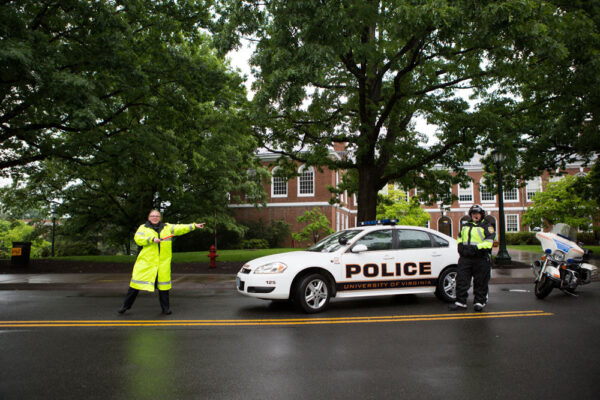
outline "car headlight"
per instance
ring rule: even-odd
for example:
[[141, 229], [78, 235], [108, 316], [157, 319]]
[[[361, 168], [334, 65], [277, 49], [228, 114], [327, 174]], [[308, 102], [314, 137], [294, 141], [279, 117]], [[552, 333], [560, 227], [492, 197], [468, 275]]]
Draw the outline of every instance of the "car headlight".
[[280, 273], [284, 272], [287, 268], [287, 265], [283, 263], [279, 262], [274, 262], [259, 267], [255, 269], [254, 273], [257, 274], [271, 274]]

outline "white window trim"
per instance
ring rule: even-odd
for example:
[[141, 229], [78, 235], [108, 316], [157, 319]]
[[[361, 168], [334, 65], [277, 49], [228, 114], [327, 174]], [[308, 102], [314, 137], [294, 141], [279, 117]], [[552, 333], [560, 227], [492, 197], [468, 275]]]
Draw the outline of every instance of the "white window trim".
[[270, 172], [272, 173], [271, 182], [271, 197], [274, 198], [287, 198], [288, 196], [289, 190], [288, 181], [285, 181], [285, 187], [286, 193], [284, 194], [275, 194], [274, 191], [274, 186], [275, 188], [274, 181], [275, 177], [274, 174], [278, 167], [276, 167]]
[[516, 194], [516, 199], [512, 199], [510, 200], [506, 199], [506, 195], [505, 197], [506, 192], [503, 191], [503, 196], [505, 204], [506, 203], [516, 203], [520, 201], [519, 199], [520, 197], [519, 190], [517, 186], [516, 188], [512, 188], [509, 190], [515, 190]]
[[542, 182], [542, 178], [541, 177], [537, 177], [527, 182], [526, 186], [525, 187], [525, 198], [527, 202], [532, 202], [534, 198], [529, 199], [529, 191], [530, 183], [532, 183], [535, 181], [538, 185], [538, 190], [533, 193], [543, 192]]
[[301, 176], [298, 176], [297, 183], [297, 189], [298, 197], [314, 197], [315, 195], [315, 172], [313, 166], [306, 168], [304, 165], [300, 167], [298, 171], [299, 175], [301, 175], [305, 170], [312, 172], [312, 193], [304, 193], [302, 195], [300, 191], [301, 187]]
[[[460, 184], [458, 185], [457, 190], [458, 198], [458, 202], [462, 204], [472, 204], [474, 201], [474, 192], [473, 188], [474, 186], [473, 180], [469, 179], [469, 186], [465, 188], [462, 188]], [[462, 191], [462, 195], [468, 195], [470, 191], [471, 200], [462, 200], [460, 199], [461, 193], [461, 189]]]
[[[520, 221], [519, 214], [506, 214], [505, 217], [505, 222], [506, 232], [512, 233], [513, 232], [520, 232]], [[516, 218], [517, 230], [515, 231], [509, 231], [508, 228], [508, 217], [510, 216], [515, 216]]]
[[[483, 191], [481, 189], [482, 187], [487, 188], [483, 183], [483, 178], [479, 183], [479, 196], [481, 203], [491, 204], [495, 204], [497, 200], [497, 197], [494, 193], [493, 199], [489, 200], [484, 200], [482, 196], [483, 195]], [[489, 190], [488, 193], [490, 193]]]

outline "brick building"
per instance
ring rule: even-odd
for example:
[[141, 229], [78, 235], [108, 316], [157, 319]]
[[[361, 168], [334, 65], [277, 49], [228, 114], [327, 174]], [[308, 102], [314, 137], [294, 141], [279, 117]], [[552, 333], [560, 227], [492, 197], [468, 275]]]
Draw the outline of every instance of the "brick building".
[[[307, 167], [297, 162], [299, 176], [288, 181], [281, 178], [273, 177], [264, 185], [268, 198], [266, 205], [257, 207], [251, 204], [234, 204], [230, 205], [238, 222], [261, 220], [266, 221], [283, 220], [290, 224], [292, 232], [299, 232], [304, 226], [296, 221], [297, 217], [316, 207], [330, 220], [332, 229], [336, 231], [356, 226], [357, 205], [355, 196], [349, 196], [345, 193], [341, 195], [339, 204], [328, 204], [332, 195], [327, 189], [328, 185], [336, 187], [341, 180], [341, 173], [324, 168], [321, 173], [314, 167]], [[423, 209], [430, 214], [429, 227], [456, 238], [460, 227], [461, 219], [468, 218], [467, 214], [470, 207], [475, 204], [480, 204], [496, 225], [499, 217], [499, 208], [497, 196], [485, 190], [483, 179], [484, 170], [478, 155], [464, 166], [471, 181], [467, 187], [452, 186], [452, 192], [459, 199], [450, 205], [435, 204], [431, 205], [422, 204]], [[585, 168], [580, 164], [571, 164], [563, 171], [557, 171], [553, 176], [546, 172], [518, 188], [504, 188], [504, 207], [506, 232], [517, 232], [530, 229], [522, 224], [522, 215], [532, 203], [532, 199], [536, 192], [544, 190], [549, 181], [559, 180], [563, 174], [575, 175], [586, 174], [590, 168]], [[258, 154], [264, 165], [268, 165], [276, 160], [280, 155], [270, 153]], [[338, 146], [331, 153], [331, 157], [344, 157], [343, 147]], [[410, 189], [407, 194], [407, 199], [416, 195], [418, 189]], [[294, 245], [290, 236], [285, 241], [286, 246]], [[387, 188], [381, 192], [387, 192]]]
[[[458, 199], [450, 205], [443, 205], [439, 203], [432, 205], [423, 204], [422, 208], [430, 214], [429, 227], [456, 238], [459, 232], [462, 219], [468, 219], [468, 209], [475, 204], [481, 205], [485, 210], [489, 220], [496, 226], [499, 218], [499, 200], [497, 196], [485, 190], [483, 179], [484, 171], [478, 155], [467, 164], [463, 165], [472, 181], [467, 187], [459, 187], [459, 185], [453, 185], [452, 192]], [[503, 188], [505, 223], [505, 232], [518, 232], [530, 229], [522, 223], [522, 215], [532, 203], [535, 192], [544, 191], [548, 182], [560, 180], [562, 175], [586, 175], [590, 168], [584, 168], [581, 163], [567, 165], [566, 170], [558, 170], [552, 175], [546, 172], [516, 188]], [[408, 197], [416, 195], [416, 190], [412, 189], [408, 191]]]
[[[236, 219], [241, 222], [262, 220], [266, 222], [277, 220], [283, 220], [291, 225], [291, 232], [298, 232], [304, 228], [304, 224], [299, 223], [295, 220], [307, 211], [317, 208], [329, 219], [331, 228], [336, 231], [356, 226], [356, 198], [343, 193], [339, 197], [339, 204], [330, 204], [329, 201], [333, 195], [326, 187], [330, 186], [337, 187], [341, 180], [341, 174], [324, 167], [321, 172], [313, 167], [305, 167], [302, 163], [297, 163], [299, 176], [287, 181], [274, 176], [264, 186], [268, 199], [265, 206], [255, 206], [251, 204], [230, 204]], [[268, 153], [260, 153], [259, 157], [263, 165], [267, 166], [277, 160], [279, 155]], [[330, 153], [330, 157], [339, 158], [344, 156], [343, 147], [339, 146]], [[284, 246], [290, 246], [295, 245], [290, 237], [285, 239]], [[270, 167], [270, 173], [274, 173], [277, 167]]]

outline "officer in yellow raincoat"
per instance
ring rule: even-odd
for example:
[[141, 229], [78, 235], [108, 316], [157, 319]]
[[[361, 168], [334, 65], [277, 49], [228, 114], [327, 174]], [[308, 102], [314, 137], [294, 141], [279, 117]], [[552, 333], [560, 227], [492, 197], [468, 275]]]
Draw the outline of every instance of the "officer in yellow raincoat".
[[448, 307], [452, 311], [463, 310], [467, 309], [467, 298], [471, 280], [473, 279], [474, 311], [482, 311], [486, 305], [488, 297], [488, 285], [491, 273], [491, 252], [495, 235], [494, 227], [484, 219], [485, 212], [480, 205], [473, 205], [469, 211], [470, 220], [463, 225], [457, 241], [458, 245], [459, 258], [456, 282], [456, 302]]
[[162, 216], [158, 210], [152, 210], [149, 214], [147, 222], [139, 227], [133, 240], [142, 248], [135, 263], [129, 289], [123, 305], [118, 311], [121, 315], [132, 306], [140, 290], [153, 292], [157, 287], [159, 295], [159, 300], [163, 314], [171, 314], [169, 299], [169, 291], [172, 287], [171, 278], [172, 240], [174, 236], [179, 236], [204, 227], [204, 223], [178, 224], [168, 224], [161, 221]]

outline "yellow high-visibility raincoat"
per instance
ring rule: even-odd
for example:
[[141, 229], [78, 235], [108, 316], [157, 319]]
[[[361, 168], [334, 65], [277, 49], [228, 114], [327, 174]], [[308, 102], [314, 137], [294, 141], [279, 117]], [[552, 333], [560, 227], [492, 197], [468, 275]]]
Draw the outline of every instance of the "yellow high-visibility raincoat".
[[179, 236], [195, 230], [195, 224], [171, 224], [165, 223], [160, 232], [157, 232], [146, 224], [140, 226], [134, 236], [134, 240], [139, 246], [143, 246], [138, 256], [134, 267], [130, 284], [131, 288], [154, 292], [156, 282], [158, 290], [170, 290], [172, 286], [171, 279], [172, 237], [164, 240], [159, 243], [154, 243], [154, 238], [165, 238], [172, 235]]

